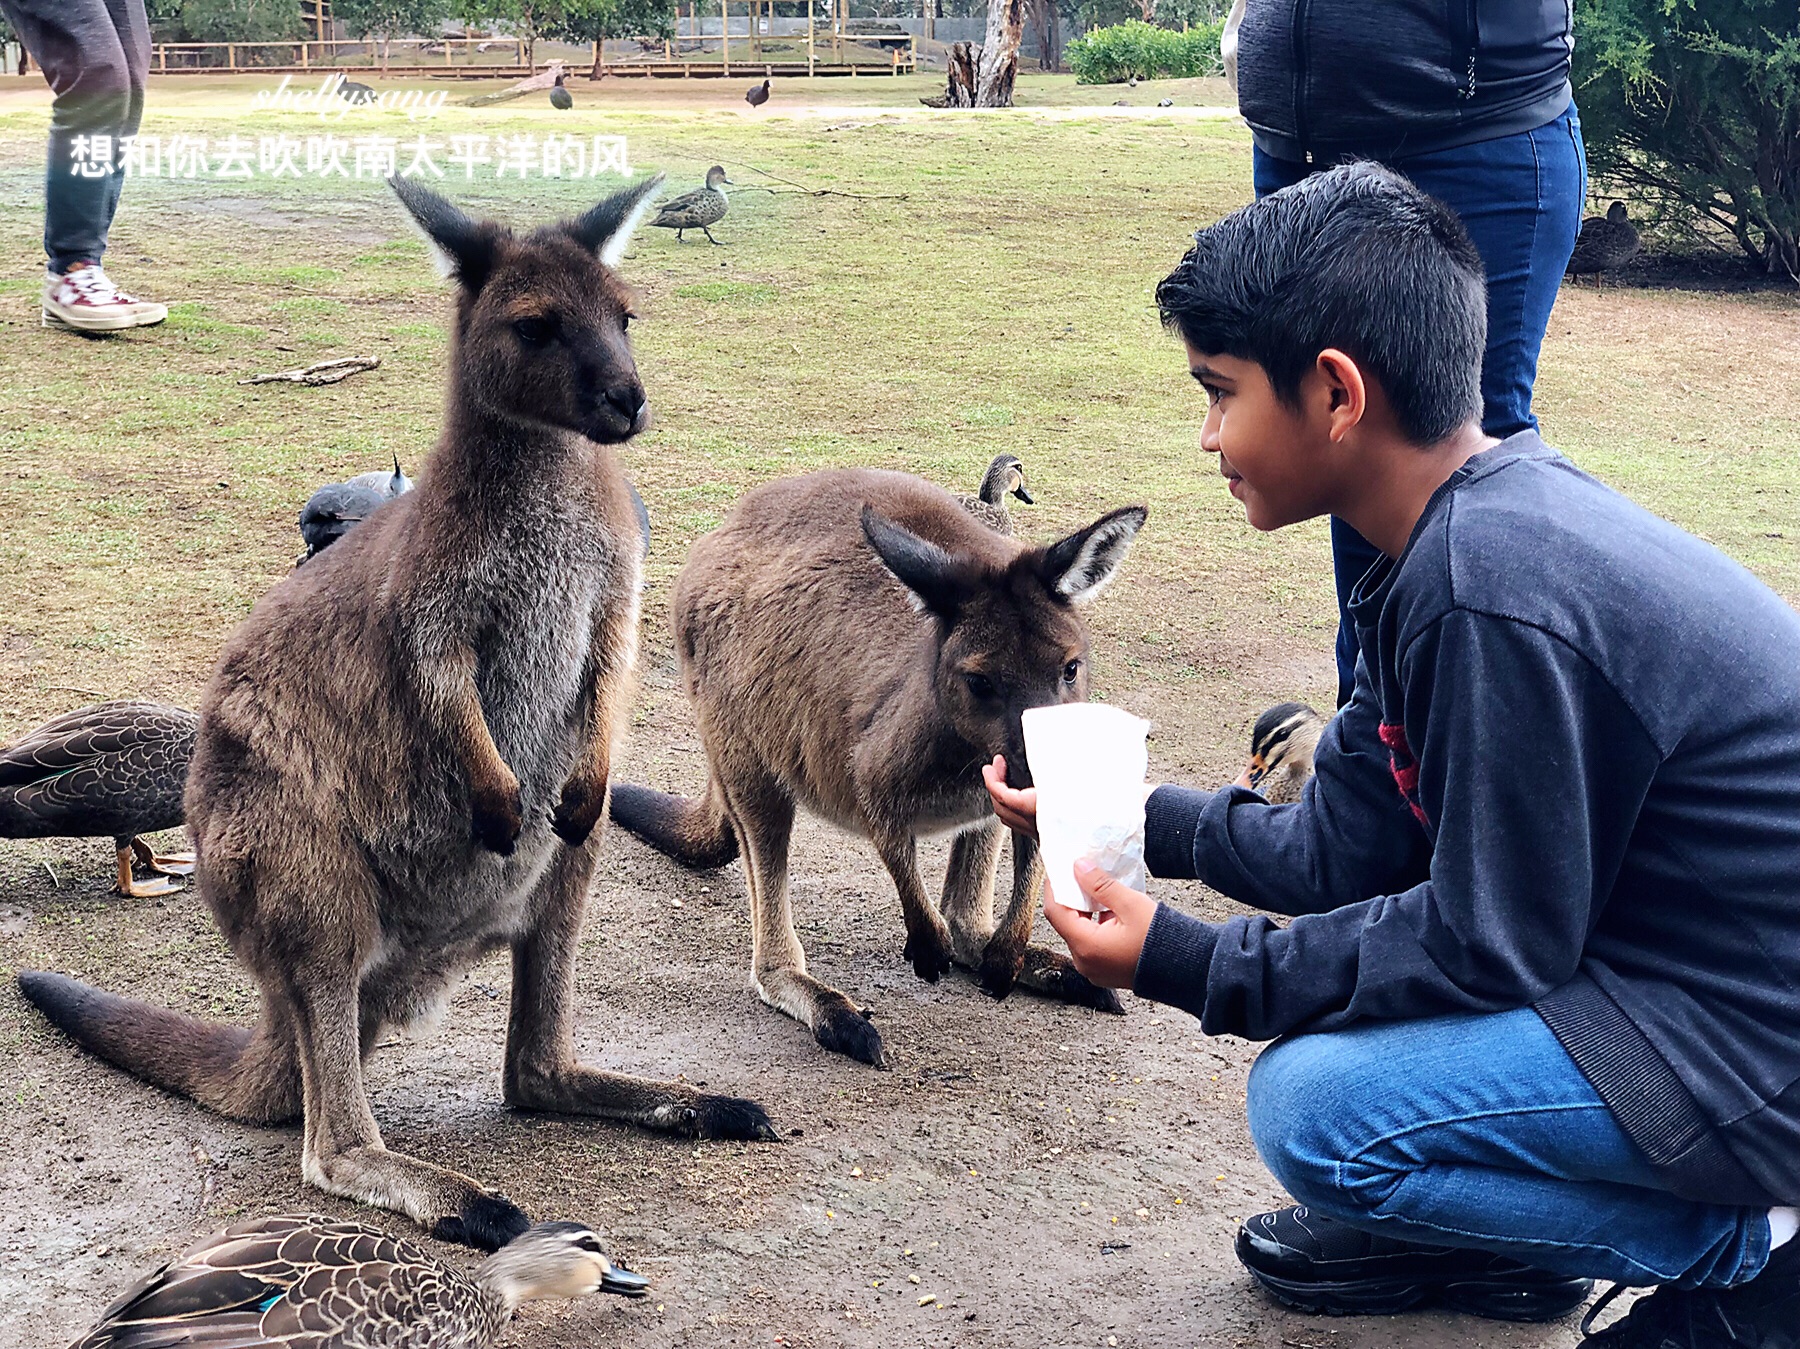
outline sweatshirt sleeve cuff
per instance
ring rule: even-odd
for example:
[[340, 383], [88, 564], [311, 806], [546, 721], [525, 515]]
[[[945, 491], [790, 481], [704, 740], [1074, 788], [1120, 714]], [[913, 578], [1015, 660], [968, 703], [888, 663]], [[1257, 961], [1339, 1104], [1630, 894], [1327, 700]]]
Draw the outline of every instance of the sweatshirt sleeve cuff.
[[1163, 879], [1196, 879], [1194, 841], [1202, 814], [1212, 794], [1174, 786], [1162, 786], [1152, 793], [1145, 803], [1145, 861], [1151, 875]]
[[1133, 989], [1138, 996], [1176, 1007], [1198, 1018], [1204, 1010], [1211, 958], [1218, 938], [1217, 927], [1187, 915], [1165, 903], [1157, 906], [1135, 971]]

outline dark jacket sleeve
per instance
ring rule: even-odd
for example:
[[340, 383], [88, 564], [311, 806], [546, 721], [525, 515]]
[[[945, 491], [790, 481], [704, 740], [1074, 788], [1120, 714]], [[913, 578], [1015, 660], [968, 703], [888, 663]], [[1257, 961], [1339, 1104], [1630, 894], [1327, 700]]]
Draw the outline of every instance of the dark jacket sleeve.
[[1261, 917], [1238, 917], [1214, 928], [1161, 905], [1139, 961], [1135, 989], [1198, 1015], [1206, 1031], [1266, 1040], [1298, 1028], [1330, 1029], [1364, 1018], [1403, 1019], [1463, 1011], [1495, 1011], [1527, 1005], [1573, 976], [1604, 897], [1610, 893], [1642, 802], [1661, 759], [1655, 745], [1617, 693], [1579, 654], [1534, 626], [1455, 609], [1425, 630], [1400, 657], [1401, 684], [1417, 697], [1405, 708], [1405, 725], [1417, 740], [1417, 798], [1434, 838], [1429, 879], [1398, 893], [1301, 916], [1284, 929]]
[[1354, 696], [1326, 727], [1315, 753], [1315, 772], [1299, 803], [1272, 806], [1255, 793], [1234, 786], [1209, 794], [1176, 787], [1160, 787], [1146, 803], [1146, 863], [1152, 875], [1174, 879], [1200, 879], [1231, 899], [1268, 911], [1289, 914], [1322, 912], [1408, 884], [1424, 875], [1430, 845], [1395, 783], [1388, 749], [1380, 743], [1375, 698], [1360, 660]]

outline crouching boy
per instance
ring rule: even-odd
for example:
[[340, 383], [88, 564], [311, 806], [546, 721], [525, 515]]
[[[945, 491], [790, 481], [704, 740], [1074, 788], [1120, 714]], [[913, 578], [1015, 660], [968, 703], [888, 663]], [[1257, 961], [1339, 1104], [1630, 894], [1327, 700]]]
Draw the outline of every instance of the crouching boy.
[[[1251, 1072], [1247, 1111], [1258, 1152], [1301, 1206], [1251, 1218], [1238, 1233], [1238, 1255], [1278, 1300], [1314, 1311], [1383, 1313], [1433, 1300], [1479, 1314], [1532, 1320], [1569, 1312], [1598, 1278], [1656, 1289], [1583, 1343], [1610, 1349], [1795, 1348], [1800, 1334], [1800, 988], [1800, 615], [1724, 555], [1587, 477], [1529, 431], [1496, 443], [1479, 429], [1485, 292], [1479, 259], [1454, 216], [1391, 172], [1360, 163], [1317, 175], [1205, 228], [1157, 296], [1210, 403], [1201, 438], [1254, 527], [1267, 531], [1327, 513], [1343, 518], [1383, 552], [1351, 602], [1361, 652], [1353, 698], [1327, 729], [1302, 801], [1276, 807], [1246, 789], [1156, 789], [1147, 803], [1147, 859], [1155, 876], [1199, 879], [1237, 901], [1294, 918], [1200, 922], [1084, 868], [1081, 887], [1112, 910], [1103, 922], [1046, 904], [1085, 976], [1192, 1012], [1208, 1033], [1277, 1040]], [[987, 770], [997, 810], [1014, 829], [1034, 829], [1035, 799]]]

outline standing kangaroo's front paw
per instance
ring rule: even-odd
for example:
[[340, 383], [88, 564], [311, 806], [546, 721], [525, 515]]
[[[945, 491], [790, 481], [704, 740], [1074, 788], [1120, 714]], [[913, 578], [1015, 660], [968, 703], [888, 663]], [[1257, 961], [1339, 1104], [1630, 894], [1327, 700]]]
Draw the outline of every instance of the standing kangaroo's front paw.
[[585, 843], [604, 812], [606, 800], [606, 779], [596, 781], [576, 775], [566, 782], [551, 822], [553, 832], [572, 846], [578, 847]]
[[1025, 947], [1023, 943], [1014, 944], [1007, 941], [999, 934], [987, 943], [977, 974], [978, 984], [984, 992], [997, 1000], [1002, 1000], [1012, 991], [1019, 978], [1024, 965]]
[[916, 975], [929, 983], [935, 983], [952, 967], [952, 946], [946, 935], [930, 929], [910, 935], [903, 949], [903, 957], [913, 965]]
[[509, 774], [506, 781], [485, 789], [477, 788], [472, 795], [472, 825], [474, 837], [481, 846], [502, 856], [511, 856], [522, 828], [522, 803], [518, 781]]

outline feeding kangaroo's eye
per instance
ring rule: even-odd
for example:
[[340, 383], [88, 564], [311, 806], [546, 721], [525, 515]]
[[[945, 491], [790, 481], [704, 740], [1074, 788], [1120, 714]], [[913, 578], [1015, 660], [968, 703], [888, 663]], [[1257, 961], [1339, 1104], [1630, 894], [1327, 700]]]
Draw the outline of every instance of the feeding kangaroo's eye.
[[554, 334], [554, 326], [551, 321], [543, 318], [525, 318], [514, 322], [513, 329], [522, 342], [529, 346], [542, 346], [549, 342]]
[[996, 686], [989, 678], [980, 674], [970, 673], [963, 676], [970, 693], [978, 700], [988, 700], [997, 696]]
[[1073, 686], [1076, 682], [1079, 675], [1081, 662], [1077, 660], [1071, 660], [1063, 667], [1062, 678], [1064, 683]]

